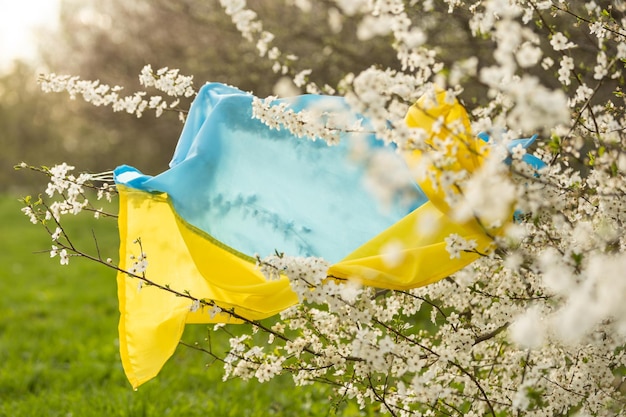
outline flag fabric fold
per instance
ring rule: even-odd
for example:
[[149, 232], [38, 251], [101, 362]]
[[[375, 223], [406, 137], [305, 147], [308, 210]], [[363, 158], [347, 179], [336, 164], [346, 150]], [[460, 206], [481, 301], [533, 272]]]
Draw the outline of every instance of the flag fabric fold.
[[[153, 177], [125, 165], [114, 170], [120, 198], [120, 259], [118, 279], [120, 349], [123, 367], [134, 388], [154, 377], [176, 348], [186, 323], [238, 323], [229, 312], [251, 321], [269, 317], [299, 302], [286, 277], [269, 281], [256, 269], [255, 260], [275, 253], [321, 257], [331, 262], [328, 275], [382, 288], [409, 289], [435, 282], [471, 263], [480, 255], [466, 252], [451, 260], [444, 239], [452, 233], [477, 242], [477, 252], [489, 252], [493, 240], [479, 223], [455, 223], [436, 183], [415, 180], [410, 168], [421, 159], [418, 151], [401, 154], [391, 146], [386, 146], [371, 134], [344, 129], [336, 146], [299, 137], [284, 129], [272, 129], [252, 116], [253, 96], [231, 87], [215, 83], [202, 87], [192, 105], [169, 169]], [[470, 135], [468, 115], [457, 101], [447, 104], [441, 98], [426, 113], [414, 106], [406, 117], [408, 126], [424, 128], [431, 136], [429, 143], [436, 148], [439, 142], [432, 124], [442, 116], [447, 125], [460, 127], [453, 135], [468, 148], [456, 153], [456, 163], [448, 169], [465, 169], [470, 173], [479, 168], [489, 151], [486, 142]], [[367, 121], [350, 110], [341, 97], [307, 95], [273, 102], [293, 111], [313, 109], [319, 121], [327, 120], [330, 114], [339, 115], [345, 126], [367, 126]], [[382, 203], [367, 184], [368, 162], [360, 156], [364, 153], [379, 153], [392, 162], [395, 177], [406, 186], [405, 192]], [[177, 296], [168, 289], [214, 303], [215, 308], [200, 308], [190, 299]], [[134, 271], [166, 289], [143, 285], [123, 271]], [[431, 177], [438, 179], [442, 172], [438, 168]]]

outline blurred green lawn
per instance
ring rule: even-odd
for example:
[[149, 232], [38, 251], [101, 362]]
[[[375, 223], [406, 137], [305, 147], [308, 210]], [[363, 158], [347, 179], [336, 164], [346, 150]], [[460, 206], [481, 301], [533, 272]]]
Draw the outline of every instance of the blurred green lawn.
[[[156, 379], [144, 384], [135, 393], [126, 380], [119, 359], [117, 340], [118, 315], [114, 272], [105, 267], [79, 259], [70, 259], [70, 266], [59, 266], [58, 258], [50, 259], [47, 252], [52, 242], [41, 226], [32, 225], [20, 211], [21, 205], [17, 197], [2, 196], [0, 200], [0, 220], [2, 235], [0, 246], [0, 416], [14, 417], [71, 416], [269, 416], [318, 416], [335, 414], [334, 406], [329, 402], [327, 386], [295, 388], [287, 375], [264, 384], [236, 380], [221, 382], [221, 365], [207, 366], [208, 356], [191, 348], [179, 346], [176, 353]], [[95, 221], [87, 216], [70, 223], [70, 232], [89, 247], [94, 248], [92, 230], [96, 233], [103, 257], [117, 258], [117, 238], [115, 221], [109, 220]], [[183, 339], [189, 343], [206, 338], [207, 326], [188, 326]], [[362, 415], [354, 404], [344, 404], [337, 413], [341, 415]]]

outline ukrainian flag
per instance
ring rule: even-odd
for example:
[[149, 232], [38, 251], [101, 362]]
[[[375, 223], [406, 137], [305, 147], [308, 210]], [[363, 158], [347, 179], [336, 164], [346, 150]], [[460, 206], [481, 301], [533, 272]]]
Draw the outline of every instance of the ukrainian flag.
[[[462, 253], [458, 259], [450, 259], [444, 239], [452, 233], [477, 242], [477, 252], [489, 252], [494, 231], [487, 231], [475, 220], [460, 224], [453, 220], [438, 182], [443, 170], [433, 168], [432, 181], [416, 182], [410, 170], [422, 161], [419, 150], [401, 153], [367, 133], [343, 132], [336, 146], [295, 136], [286, 130], [271, 129], [251, 115], [253, 96], [231, 87], [216, 83], [203, 86], [193, 103], [168, 171], [152, 177], [123, 165], [114, 171], [120, 198], [120, 270], [129, 270], [144, 252], [147, 257], [146, 279], [181, 293], [186, 292], [250, 320], [267, 318], [299, 302], [286, 277], [269, 281], [255, 267], [255, 257], [281, 253], [296, 256], [319, 256], [332, 263], [328, 275], [382, 288], [408, 289], [426, 285], [448, 276], [478, 258], [477, 253]], [[139, 287], [138, 280], [120, 272], [117, 279], [121, 315], [119, 328], [121, 359], [130, 383], [135, 387], [154, 377], [175, 350], [186, 323], [236, 322], [229, 313], [210, 314], [206, 309], [194, 310], [193, 301], [152, 286]], [[455, 147], [455, 163], [445, 169], [475, 171], [490, 151], [485, 141], [471, 136], [467, 114], [457, 101], [447, 104], [439, 93], [430, 104], [424, 99], [411, 108], [406, 121], [409, 126], [422, 128], [429, 136], [427, 141], [437, 152], [453, 152], [447, 147], [437, 149], [443, 137], [454, 137], [462, 146]], [[342, 98], [307, 95], [274, 102], [294, 111], [311, 110], [322, 122], [339, 113], [345, 126], [367, 125], [367, 121], [350, 111]], [[402, 192], [381, 203], [367, 183], [368, 162], [364, 155], [382, 155], [392, 166], [394, 179], [405, 185]], [[390, 262], [386, 252], [390, 246], [398, 248], [398, 262]], [[432, 128], [443, 119], [444, 126], [456, 126], [455, 132]]]

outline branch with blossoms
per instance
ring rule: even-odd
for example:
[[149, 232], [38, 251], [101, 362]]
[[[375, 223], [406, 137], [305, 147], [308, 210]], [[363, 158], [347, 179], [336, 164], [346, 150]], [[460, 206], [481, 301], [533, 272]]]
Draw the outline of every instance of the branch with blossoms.
[[193, 77], [181, 75], [177, 69], [161, 68], [155, 72], [150, 65], [146, 65], [141, 71], [139, 78], [140, 84], [146, 88], [151, 87], [173, 98], [171, 102], [159, 95], [148, 96], [147, 91], [139, 91], [127, 96], [120, 95], [124, 87], [118, 86], [110, 86], [99, 81], [81, 80], [78, 76], [58, 75], [53, 73], [40, 75], [38, 81], [43, 92], [49, 93], [67, 92], [72, 100], [79, 96], [86, 102], [96, 106], [110, 106], [114, 112], [123, 111], [130, 114], [134, 114], [139, 119], [147, 109], [154, 110], [156, 117], [160, 117], [164, 111], [171, 111], [178, 112], [180, 121], [184, 121], [186, 110], [179, 107], [180, 99], [194, 96], [196, 92], [193, 86]]

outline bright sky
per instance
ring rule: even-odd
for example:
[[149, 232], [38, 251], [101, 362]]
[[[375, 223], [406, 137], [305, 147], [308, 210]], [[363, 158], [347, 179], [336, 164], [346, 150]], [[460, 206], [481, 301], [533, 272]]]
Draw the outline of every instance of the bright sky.
[[36, 50], [32, 33], [33, 29], [42, 26], [54, 26], [57, 21], [59, 0], [0, 0], [0, 72], [5, 71], [10, 68], [12, 62], [15, 57], [30, 59], [34, 57]]

